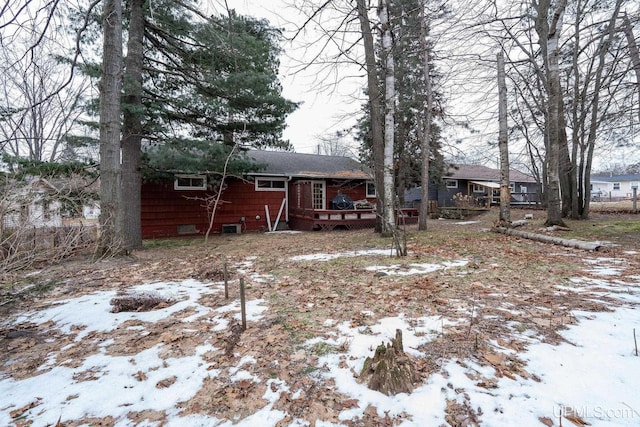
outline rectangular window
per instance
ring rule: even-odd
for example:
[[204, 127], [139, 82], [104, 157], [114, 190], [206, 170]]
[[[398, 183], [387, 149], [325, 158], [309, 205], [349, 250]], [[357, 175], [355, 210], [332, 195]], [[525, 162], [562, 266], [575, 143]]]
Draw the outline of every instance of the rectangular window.
[[326, 209], [325, 200], [325, 186], [324, 182], [312, 182], [312, 191], [313, 209], [322, 210]]
[[445, 182], [446, 188], [458, 188], [458, 180], [452, 179], [446, 179]]
[[366, 184], [366, 197], [369, 198], [373, 198], [377, 197], [376, 194], [375, 183], [371, 181], [367, 181]]
[[527, 186], [525, 186], [521, 185], [520, 188], [520, 192], [523, 193], [528, 193], [528, 189]]
[[255, 178], [255, 191], [285, 191], [286, 187], [286, 178]]
[[196, 226], [193, 224], [187, 224], [189, 225], [183, 224], [185, 225], [178, 225], [177, 228], [177, 232], [179, 235], [192, 234], [196, 234], [197, 232]]
[[472, 191], [475, 193], [485, 193], [485, 187], [477, 184], [473, 184], [472, 187]]
[[206, 190], [207, 188], [206, 183], [207, 185], [206, 175], [177, 175], [174, 182], [174, 190]]
[[515, 184], [516, 183], [512, 182], [509, 184], [510, 192], [513, 193], [515, 192]]
[[613, 190], [620, 190], [620, 184], [618, 181], [617, 183], [613, 183]]

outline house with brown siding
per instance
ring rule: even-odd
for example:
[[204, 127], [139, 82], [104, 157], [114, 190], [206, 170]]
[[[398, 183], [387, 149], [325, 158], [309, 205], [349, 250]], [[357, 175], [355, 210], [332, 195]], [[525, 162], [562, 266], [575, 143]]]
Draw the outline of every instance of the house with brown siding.
[[[285, 228], [297, 230], [330, 230], [337, 227], [348, 228], [374, 227], [376, 218], [374, 207], [376, 200], [372, 174], [358, 162], [347, 157], [306, 154], [287, 152], [253, 150], [246, 153], [259, 167], [258, 171], [250, 173], [242, 178], [227, 178], [212, 225], [212, 233], [236, 233], [250, 231], [267, 231]], [[204, 234], [209, 226], [210, 213], [207, 209], [207, 200], [215, 195], [206, 175], [175, 174], [175, 179], [156, 182], [144, 182], [142, 188], [142, 210], [141, 217], [143, 238], [149, 238]]]

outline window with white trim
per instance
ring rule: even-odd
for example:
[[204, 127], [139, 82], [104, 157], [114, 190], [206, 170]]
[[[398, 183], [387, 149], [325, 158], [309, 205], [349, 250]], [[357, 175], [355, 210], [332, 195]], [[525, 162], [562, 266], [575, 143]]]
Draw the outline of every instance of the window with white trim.
[[619, 182], [615, 182], [614, 184], [613, 182], [613, 190], [620, 190], [620, 184]]
[[286, 178], [255, 178], [255, 191], [286, 191]]
[[485, 193], [485, 187], [481, 185], [477, 184], [473, 184], [472, 187], [473, 194], [474, 193]]
[[176, 175], [174, 182], [174, 190], [207, 190], [207, 182], [206, 175]]
[[512, 182], [509, 184], [510, 192], [513, 193], [515, 192], [515, 184], [516, 183]]
[[452, 179], [446, 179], [445, 182], [446, 188], [458, 188], [458, 180]]
[[372, 181], [367, 181], [366, 184], [366, 197], [369, 198], [373, 198], [377, 197], [376, 194], [375, 183]]

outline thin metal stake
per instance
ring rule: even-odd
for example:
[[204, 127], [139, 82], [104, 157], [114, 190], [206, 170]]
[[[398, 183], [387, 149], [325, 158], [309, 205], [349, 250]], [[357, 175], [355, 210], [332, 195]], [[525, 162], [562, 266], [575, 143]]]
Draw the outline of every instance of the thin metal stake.
[[241, 307], [242, 327], [243, 331], [246, 330], [246, 317], [245, 296], [245, 288], [244, 279], [242, 276], [240, 279], [240, 293]]
[[225, 299], [227, 299], [229, 298], [228, 289], [228, 278], [227, 265], [226, 260], [223, 265], [223, 275], [224, 281], [225, 295]]

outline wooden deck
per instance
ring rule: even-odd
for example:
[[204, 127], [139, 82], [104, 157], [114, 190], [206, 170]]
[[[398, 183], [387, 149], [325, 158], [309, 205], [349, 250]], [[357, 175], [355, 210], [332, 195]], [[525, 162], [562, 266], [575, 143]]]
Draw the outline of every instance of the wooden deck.
[[[293, 209], [290, 213], [289, 220], [290, 229], [307, 231], [316, 230], [330, 231], [336, 228], [349, 229], [356, 229], [373, 228], [376, 223], [376, 209], [331, 210]], [[416, 223], [418, 218], [418, 211], [414, 208], [408, 208], [397, 211], [398, 224], [407, 224]]]

